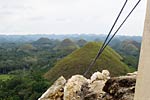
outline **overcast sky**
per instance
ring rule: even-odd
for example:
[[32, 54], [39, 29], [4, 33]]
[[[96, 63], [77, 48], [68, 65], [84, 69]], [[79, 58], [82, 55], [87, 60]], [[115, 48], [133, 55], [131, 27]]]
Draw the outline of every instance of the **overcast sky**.
[[[99, 34], [107, 34], [114, 21], [122, 6], [125, 1], [126, 0], [0, 0], [0, 34], [54, 34], [72, 34], [79, 33], [77, 34], [85, 33], [94, 34], [92, 33]], [[119, 34], [128, 35], [142, 35], [144, 23], [146, 4], [146, 0], [142, 0], [140, 4], [129, 19], [125, 24], [121, 30], [120, 29]], [[119, 21], [120, 23], [127, 14], [133, 6], [137, 1], [138, 0], [127, 0], [129, 1], [123, 14]]]

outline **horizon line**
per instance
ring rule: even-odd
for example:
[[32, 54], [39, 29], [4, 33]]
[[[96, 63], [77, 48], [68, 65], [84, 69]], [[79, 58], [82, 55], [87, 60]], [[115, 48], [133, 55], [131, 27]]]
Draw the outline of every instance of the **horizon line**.
[[[22, 36], [35, 35], [108, 35], [106, 34], [102, 34], [98, 33], [100, 34], [96, 33], [73, 33], [69, 34], [65, 33], [60, 34], [54, 33], [50, 34], [52, 33], [35, 33], [21, 34], [15, 34], [11, 33], [13, 34], [5, 33], [0, 33], [0, 36], [3, 36], [1, 35], [6, 36], [14, 36], [12, 35], [16, 36], [14, 35], [18, 36]], [[122, 34], [118, 34], [115, 36], [141, 36], [141, 37], [144, 35], [134, 35]]]

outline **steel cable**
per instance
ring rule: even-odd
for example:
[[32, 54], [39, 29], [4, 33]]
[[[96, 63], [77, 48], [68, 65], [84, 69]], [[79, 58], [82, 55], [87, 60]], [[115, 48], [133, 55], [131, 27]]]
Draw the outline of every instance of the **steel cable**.
[[[141, 0], [138, 1], [132, 9], [124, 20], [118, 28], [114, 33], [109, 40], [108, 39], [112, 31], [118, 20], [122, 12], [126, 5], [128, 0], [126, 0], [120, 12], [119, 13], [119, 14], [116, 19], [111, 29], [106, 38], [104, 42], [100, 48], [95, 58], [90, 64], [84, 74], [85, 75], [88, 73], [91, 68], [95, 63], [97, 60], [101, 55], [107, 46], [115, 36], [119, 30], [120, 30], [123, 25], [127, 20], [133, 12], [140, 2]], [[108, 43], [107, 41], [108, 40]]]

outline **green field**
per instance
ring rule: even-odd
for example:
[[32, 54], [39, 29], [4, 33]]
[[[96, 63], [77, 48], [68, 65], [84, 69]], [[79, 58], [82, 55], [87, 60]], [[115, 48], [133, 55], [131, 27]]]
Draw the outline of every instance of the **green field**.
[[0, 75], [0, 80], [5, 81], [12, 78], [14, 76], [10, 75]]

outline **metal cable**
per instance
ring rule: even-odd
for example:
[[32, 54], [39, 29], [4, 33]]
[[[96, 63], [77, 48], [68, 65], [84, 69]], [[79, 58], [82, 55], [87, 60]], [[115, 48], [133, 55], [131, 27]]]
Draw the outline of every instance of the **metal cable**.
[[121, 28], [126, 21], [130, 16], [135, 9], [137, 7], [141, 0], [139, 0], [137, 3], [128, 15], [118, 28], [114, 33], [112, 36], [103, 48], [101, 52], [105, 51], [104, 50], [115, 36], [117, 33]]
[[[125, 7], [125, 5], [126, 5], [128, 0], [126, 0], [126, 1], [123, 6], [118, 16], [117, 17], [117, 18], [114, 23], [110, 31], [105, 40], [98, 53], [95, 58], [90, 64], [88, 68], [84, 74], [85, 75], [88, 73], [91, 68], [95, 63], [96, 61], [101, 55], [107, 46], [111, 41], [120, 29], [126, 21], [130, 16], [135, 9], [137, 7], [141, 0], [139, 0], [130, 12], [125, 19], [118, 28], [109, 40], [108, 39], [113, 29], [119, 18], [122, 12]], [[108, 40], [108, 43], [107, 41]]]
[[90, 64], [88, 68], [84, 74], [85, 76], [93, 65], [94, 65], [100, 54], [108, 39], [111, 33], [117, 22], [125, 7], [128, 1], [129, 0], [126, 0], [121, 9], [115, 21], [108, 34], [101, 47], [99, 50], [99, 51], [96, 56], [95, 58]]

